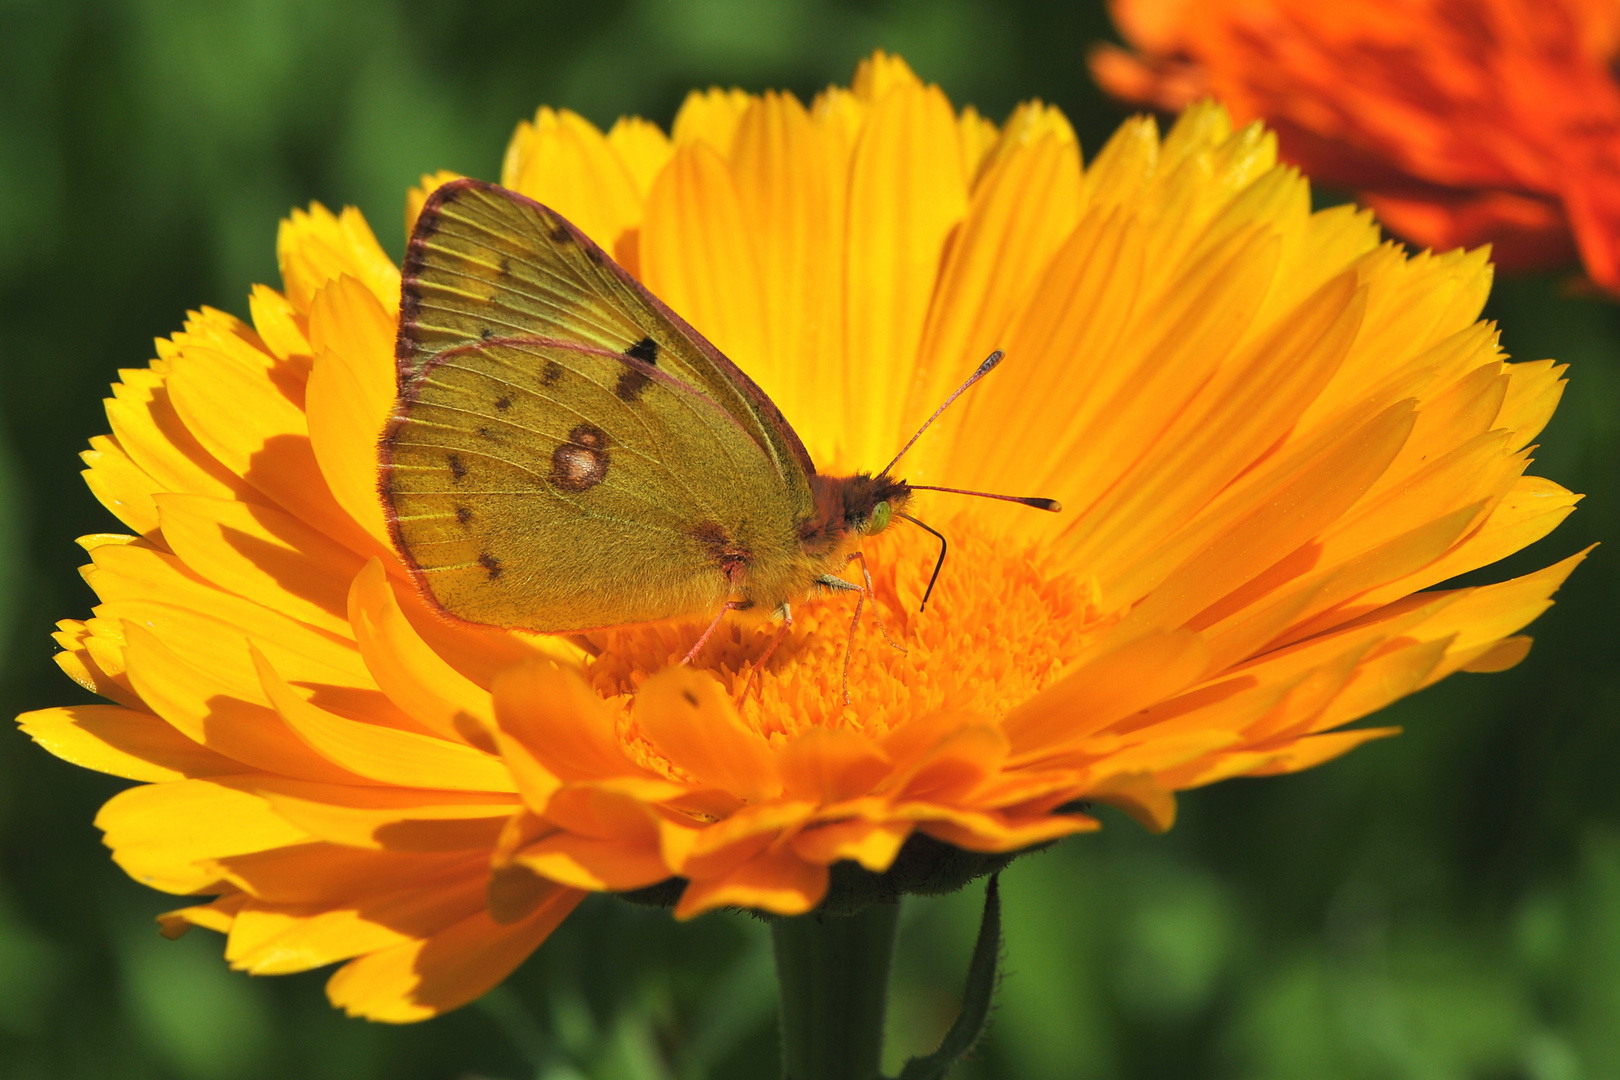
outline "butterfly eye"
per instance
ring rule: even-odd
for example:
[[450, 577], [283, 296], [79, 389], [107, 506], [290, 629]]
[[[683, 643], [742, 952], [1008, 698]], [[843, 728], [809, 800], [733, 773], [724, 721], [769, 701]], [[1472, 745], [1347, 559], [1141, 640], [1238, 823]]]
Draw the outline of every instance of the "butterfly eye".
[[883, 531], [890, 522], [892, 515], [892, 509], [889, 501], [882, 501], [877, 503], [872, 512], [871, 517], [865, 530], [866, 535], [872, 535]]

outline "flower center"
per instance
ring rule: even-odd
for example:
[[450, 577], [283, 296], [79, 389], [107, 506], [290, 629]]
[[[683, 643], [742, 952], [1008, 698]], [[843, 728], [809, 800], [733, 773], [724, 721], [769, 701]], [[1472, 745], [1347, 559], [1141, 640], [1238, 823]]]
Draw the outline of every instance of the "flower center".
[[[1096, 617], [1085, 582], [1055, 570], [1042, 545], [1011, 543], [991, 533], [966, 512], [938, 526], [950, 541], [949, 555], [925, 612], [917, 610], [938, 556], [938, 541], [915, 527], [890, 528], [863, 545], [877, 601], [867, 600], [848, 652], [849, 705], [844, 703], [844, 671], [858, 596], [852, 592], [825, 593], [793, 606], [793, 623], [770, 654], [763, 673], [753, 674], [782, 625], [769, 619], [728, 616], [695, 658], [695, 667], [714, 673], [735, 698], [754, 675], [741, 709], [744, 719], [774, 743], [815, 726], [848, 727], [878, 738], [912, 717], [959, 709], [996, 717], [1054, 681], [1095, 631]], [[588, 635], [600, 652], [587, 666], [587, 677], [605, 698], [631, 694], [651, 672], [680, 661], [708, 625], [704, 620], [611, 630]], [[851, 582], [861, 582], [860, 561], [853, 561], [842, 575]]]

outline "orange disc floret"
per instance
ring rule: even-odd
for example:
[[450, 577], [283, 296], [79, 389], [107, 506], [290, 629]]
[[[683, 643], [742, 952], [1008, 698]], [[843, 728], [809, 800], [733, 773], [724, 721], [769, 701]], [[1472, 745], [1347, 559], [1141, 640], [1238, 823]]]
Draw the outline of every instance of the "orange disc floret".
[[729, 622], [683, 667], [708, 619], [556, 638], [449, 622], [426, 606], [390, 545], [376, 488], [376, 439], [394, 403], [398, 276], [357, 212], [296, 211], [278, 238], [283, 290], [254, 289], [251, 326], [216, 310], [194, 313], [146, 368], [123, 371], [86, 459], [87, 483], [129, 532], [85, 537], [93, 615], [59, 623], [57, 663], [107, 704], [41, 710], [21, 717], [34, 739], [66, 760], [136, 781], [98, 816], [116, 861], [138, 880], [191, 900], [162, 919], [165, 930], [218, 929], [234, 967], [269, 974], [339, 964], [328, 993], [350, 1013], [398, 1022], [462, 1005], [500, 980], [591, 890], [674, 904], [679, 917], [734, 905], [787, 915], [948, 887], [1034, 846], [1098, 826], [1085, 804], [1115, 804], [1156, 830], [1170, 826], [1177, 789], [1314, 766], [1390, 729], [1345, 726], [1455, 671], [1499, 671], [1525, 655], [1522, 635], [1580, 556], [1498, 585], [1435, 589], [1544, 537], [1578, 497], [1525, 470], [1564, 384], [1554, 362], [1508, 363], [1481, 312], [1492, 270], [1480, 251], [1410, 257], [1350, 207], [1312, 213], [1307, 186], [1258, 125], [1234, 130], [1221, 108], [1196, 105], [1162, 138], [1151, 120], [1130, 120], [1087, 166], [1062, 114], [1032, 102], [995, 128], [881, 53], [806, 107], [788, 94], [694, 93], [668, 136], [645, 121], [624, 120], [604, 135], [575, 115], [543, 110], [514, 135], [502, 180], [574, 220], [758, 379], [828, 469], [881, 465], [972, 365], [1000, 345], [1009, 359], [940, 421], [904, 462], [911, 481], [1055, 497], [1062, 516], [920, 493], [914, 509], [948, 536], [952, 550], [926, 612], [919, 610], [938, 549], [934, 538], [900, 521], [865, 547], [874, 587], [859, 625], [849, 596], [812, 597], [762, 666], [773, 627]]

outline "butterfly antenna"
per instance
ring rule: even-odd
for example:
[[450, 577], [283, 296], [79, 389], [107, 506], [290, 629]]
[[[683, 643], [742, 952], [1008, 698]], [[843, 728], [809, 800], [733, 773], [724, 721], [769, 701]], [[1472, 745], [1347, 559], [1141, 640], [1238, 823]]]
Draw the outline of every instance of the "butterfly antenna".
[[934, 569], [921, 604], [918, 612], [924, 611], [929, 598], [941, 571], [948, 547], [948, 542], [943, 534], [910, 515], [900, 511], [895, 516], [906, 520], [930, 533], [941, 541], [941, 549]]
[[1040, 497], [1022, 497], [936, 486], [917, 485], [907, 483], [906, 488], [913, 491], [922, 490], [952, 493], [1012, 502], [1029, 507], [1054, 512], [1061, 512], [1062, 504], [1055, 499]]
[[944, 403], [928, 418], [888, 465], [878, 475], [886, 475], [911, 448], [934, 421], [966, 390], [996, 367], [1004, 357], [1004, 350], [997, 349], [988, 356], [968, 379], [950, 395]]

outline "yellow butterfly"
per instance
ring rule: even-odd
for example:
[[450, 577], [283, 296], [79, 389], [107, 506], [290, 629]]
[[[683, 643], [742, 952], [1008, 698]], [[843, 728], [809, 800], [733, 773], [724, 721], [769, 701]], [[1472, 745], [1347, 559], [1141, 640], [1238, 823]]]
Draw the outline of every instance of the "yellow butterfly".
[[[862, 590], [839, 576], [860, 541], [904, 514], [914, 487], [884, 471], [835, 477], [818, 474], [798, 435], [754, 382], [570, 223], [543, 205], [495, 185], [464, 178], [436, 189], [420, 212], [404, 261], [397, 357], [399, 401], [380, 444], [380, 487], [394, 544], [425, 595], [451, 616], [477, 623], [547, 632], [571, 632], [718, 612], [755, 608], [791, 622], [791, 604], [818, 589]], [[999, 351], [982, 365], [963, 389], [999, 362]], [[1051, 499], [1013, 500], [1055, 511]]]

